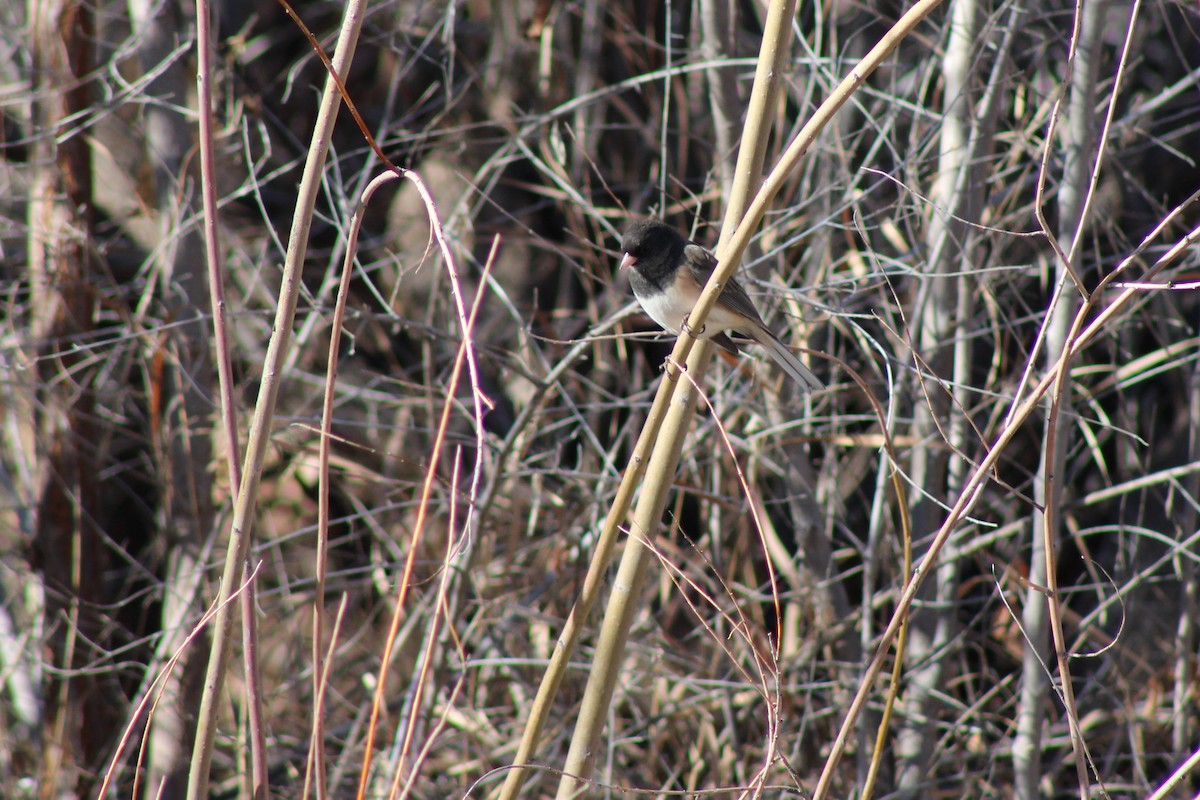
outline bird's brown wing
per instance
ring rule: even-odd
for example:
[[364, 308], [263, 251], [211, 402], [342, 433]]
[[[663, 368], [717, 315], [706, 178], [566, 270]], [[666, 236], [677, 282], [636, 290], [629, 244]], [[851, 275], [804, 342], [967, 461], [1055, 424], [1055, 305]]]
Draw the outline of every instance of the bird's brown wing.
[[[740, 284], [732, 278], [724, 287], [717, 304], [727, 312], [722, 318], [728, 325], [730, 314], [748, 320], [744, 325], [728, 326], [736, 332], [759, 342], [774, 361], [806, 392], [823, 388], [822, 382], [794, 355], [783, 341], [766, 326], [750, 298]], [[697, 245], [690, 244], [685, 247], [685, 259], [688, 269], [686, 274], [700, 287], [707, 283], [717, 263], [715, 256]], [[713, 342], [732, 353], [737, 353], [737, 344], [724, 332], [710, 338]]]
[[735, 341], [729, 336], [723, 332], [710, 337], [709, 341], [718, 346], [727, 352], [733, 355], [738, 355], [740, 351]]
[[[744, 289], [736, 279], [731, 278], [723, 288], [718, 303], [735, 313], [748, 318], [765, 329], [765, 324], [752, 301]], [[716, 257], [710, 252], [696, 244], [688, 244], [684, 251], [685, 260], [693, 277], [702, 289], [706, 284], [717, 264]]]

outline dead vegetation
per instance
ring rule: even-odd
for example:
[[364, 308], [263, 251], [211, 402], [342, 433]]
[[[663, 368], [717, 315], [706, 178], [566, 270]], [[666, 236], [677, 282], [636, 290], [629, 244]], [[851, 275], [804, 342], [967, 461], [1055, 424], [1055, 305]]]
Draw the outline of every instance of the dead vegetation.
[[[891, 708], [874, 797], [1192, 797], [1200, 787], [1189, 766], [1198, 749], [1196, 544], [1200, 517], [1200, 372], [1196, 367], [1199, 79], [1196, 8], [1176, 3], [1024, 6], [956, 0], [926, 19], [854, 96], [780, 191], [745, 256], [741, 278], [783, 338], [799, 346], [830, 389], [802, 401], [766, 359], [715, 360], [687, 438], [609, 714], [595, 779], [614, 794], [811, 797], [855, 695], [866, 683], [866, 704], [820, 792], [861, 798], [884, 708]], [[247, 567], [253, 578], [258, 650], [232, 646], [211, 756], [211, 797], [247, 796], [266, 777], [275, 796], [348, 796], [487, 797], [500, 790], [540, 683], [648, 411], [668, 350], [615, 274], [618, 232], [630, 216], [656, 214], [716, 246], [765, 20], [760, 4], [384, 3], [369, 5], [346, 87], [383, 152], [429, 187], [446, 240], [439, 249], [415, 182], [395, 180], [373, 195], [353, 250], [350, 223], [366, 185], [384, 169], [343, 110], [323, 169], [257, 495]], [[253, 409], [263, 387], [286, 249], [326, 69], [276, 3], [219, 3], [213, 68], [216, 225], [232, 382], [223, 401], [206, 260], [193, 10], [172, 4], [46, 2], [3, 8], [3, 146], [0, 150], [4, 384], [0, 772], [10, 797], [96, 796], [107, 774], [110, 796], [184, 796], [212, 627], [189, 639], [218, 590]], [[800, 5], [765, 163], [768, 170], [814, 109], [906, 8]], [[599, 614], [587, 620], [527, 777], [526, 797], [553, 794], [596, 648]], [[913, 599], [894, 703], [888, 694], [894, 649], [878, 646], [907, 588], [905, 530], [916, 562], [936, 548]], [[347, 251], [354, 253], [334, 383], [326, 376], [335, 300]], [[332, 53], [343, 9], [318, 2], [297, 11]], [[321, 484], [320, 425], [327, 392], [333, 415], [327, 480]], [[322, 484], [328, 492], [328, 533], [318, 537]]]

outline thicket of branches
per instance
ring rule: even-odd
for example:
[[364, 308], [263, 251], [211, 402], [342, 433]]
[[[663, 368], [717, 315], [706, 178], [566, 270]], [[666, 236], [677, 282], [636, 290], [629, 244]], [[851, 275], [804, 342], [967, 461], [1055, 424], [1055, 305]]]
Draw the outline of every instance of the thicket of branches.
[[[345, 88], [383, 152], [429, 187], [448, 249], [438, 247], [416, 182], [394, 181], [373, 194], [354, 248], [350, 223], [368, 182], [385, 169], [344, 110], [323, 168], [291, 340], [278, 376], [265, 371], [300, 178], [327, 68], [276, 0], [217, 4], [213, 49], [215, 217], [203, 212], [195, 12], [189, 3], [34, 1], [0, 7], [3, 140], [0, 155], [3, 371], [0, 772], [7, 797], [86, 796], [184, 796], [212, 637], [205, 615], [217, 595], [256, 395], [279, 380], [245, 565], [258, 645], [234, 644], [211, 749], [211, 796], [250, 796], [265, 779], [276, 796], [342, 796], [485, 797], [498, 791], [583, 575], [670, 350], [616, 273], [620, 228], [634, 216], [656, 215], [714, 246], [729, 192], [766, 12], [762, 3], [370, 3]], [[1200, 791], [1195, 565], [1200, 537], [1200, 394], [1195, 277], [1200, 183], [1200, 16], [1192, 3], [999, 3], [953, 0], [920, 24], [852, 98], [776, 197], [739, 274], [776, 331], [797, 347], [830, 388], [803, 399], [763, 357], [715, 361], [706, 376], [610, 711], [593, 789], [810, 797], [871, 659], [886, 664], [831, 776], [831, 797], [861, 797], [886, 715], [874, 797], [1185, 797]], [[769, 169], [814, 109], [907, 8], [800, 4], [766, 160]], [[553, 793], [595, 648], [598, 614], [587, 621], [526, 781], [527, 797]], [[879, 642], [911, 577], [913, 560], [936, 548], [909, 615], [898, 671]], [[221, 396], [209, 268], [219, 266], [233, 382]], [[335, 296], [348, 249], [355, 255], [334, 382], [327, 377]], [[310, 2], [296, 11], [332, 54], [343, 7]], [[319, 539], [321, 414], [331, 397], [327, 538]], [[205, 220], [215, 220], [216, 262], [205, 246]]]

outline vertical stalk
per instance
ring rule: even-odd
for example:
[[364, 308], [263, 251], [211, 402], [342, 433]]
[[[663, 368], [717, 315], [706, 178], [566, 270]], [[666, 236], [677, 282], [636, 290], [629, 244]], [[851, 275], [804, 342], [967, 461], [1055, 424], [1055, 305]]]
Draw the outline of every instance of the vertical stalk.
[[[661, 520], [676, 473], [684, 439], [694, 416], [698, 395], [693, 383], [701, 384], [708, 362], [708, 343], [701, 341], [693, 346], [687, 361], [687, 378], [681, 381], [668, 372], [664, 380], [678, 381], [659, 438], [647, 468], [647, 478], [634, 514], [630, 537], [617, 574], [579, 716], [563, 770], [557, 796], [561, 800], [577, 796], [592, 773], [603, 725], [617, 680], [629, 630], [639, 606], [638, 602], [653, 549], [642, 544], [652, 542]], [[791, 23], [795, 13], [796, 0], [773, 0], [769, 8], [732, 191], [728, 202], [718, 250], [721, 254], [736, 229], [761, 178], [773, 107], [777, 100], [784, 63], [790, 49]], [[729, 273], [734, 265], [723, 264]]]
[[[309, 231], [332, 132], [341, 103], [334, 75], [329, 75], [326, 83], [298, 194], [285, 262], [274, 326], [264, 365], [262, 379], [251, 425], [241, 486], [236, 499], [224, 569], [218, 595], [218, 610], [211, 629], [213, 641], [202, 696], [187, 792], [188, 800], [206, 799], [218, 709], [228, 662], [235, 605], [230, 602], [241, 583], [245, 558], [249, 551], [257, 494], [274, 412], [288, 352], [300, 285], [300, 273], [306, 256]], [[365, 10], [364, 0], [351, 0], [346, 10], [333, 59], [335, 75], [345, 75], [353, 57]]]
[[[1030, 583], [1025, 605], [1026, 652], [1023, 663], [1021, 706], [1017, 712], [1020, 725], [1014, 751], [1018, 772], [1016, 788], [1019, 800], [1036, 798], [1042, 717], [1048, 704], [1045, 689], [1049, 686], [1047, 642], [1052, 639], [1058, 667], [1058, 691], [1064, 707], [1072, 744], [1081, 799], [1087, 797], [1089, 778], [1069, 667], [1069, 655], [1062, 627], [1055, 554], [1060, 524], [1059, 517], [1070, 428], [1059, 423], [1072, 417], [1071, 385], [1066, 370], [1062, 370], [1046, 400], [1042, 455], [1034, 482], [1034, 499], [1040, 511], [1034, 513]], [[1059, 225], [1052, 235], [1038, 204], [1039, 221], [1051, 242], [1069, 242], [1067, 249], [1056, 248], [1056, 281], [1045, 323], [1046, 364], [1064, 363], [1070, 356], [1081, 303], [1078, 288], [1080, 256], [1097, 156], [1094, 112], [1105, 0], [1085, 0], [1078, 9], [1068, 66], [1067, 102], [1062, 150], [1063, 172], [1058, 195]], [[1051, 118], [1052, 134], [1059, 118], [1060, 102]], [[1051, 148], [1055, 139], [1050, 135], [1045, 146]]]
[[32, 545], [41, 581], [45, 630], [64, 630], [46, 644], [42, 723], [42, 760], [38, 782], [40, 798], [90, 793], [90, 764], [108, 744], [103, 740], [113, 724], [101, 676], [88, 669], [90, 644], [106, 641], [96, 609], [105, 605], [102, 583], [107, 549], [102, 539], [97, 465], [103, 462], [96, 428], [94, 383], [100, 368], [70, 343], [84, 341], [95, 330], [98, 305], [94, 286], [98, 279], [93, 256], [95, 237], [92, 161], [87, 136], [68, 121], [92, 109], [95, 27], [93, 6], [76, 0], [29, 0], [27, 11], [32, 37], [33, 80], [30, 118], [37, 135], [32, 149], [33, 179], [28, 207], [28, 253], [33, 351], [27, 355], [36, 368], [36, 389], [32, 390], [37, 439], [36, 509]]
[[[990, 121], [975, 109], [981, 48], [977, 40], [981, 11], [977, 0], [962, 0], [952, 5], [942, 76], [944, 103], [937, 172], [931, 191], [933, 208], [927, 225], [928, 276], [922, 283], [911, 318], [917, 330], [915, 346], [930, 373], [916, 396], [928, 399], [914, 409], [913, 438], [921, 444], [912, 451], [912, 479], [923, 491], [913, 493], [912, 524], [915, 537], [923, 537], [937, 526], [941, 513], [939, 498], [953, 497], [959, 492], [965, 476], [965, 460], [951, 456], [965, 451], [969, 424], [963, 409], [969, 404], [963, 395], [970, 384], [973, 339], [969, 330], [974, 316], [975, 282], [983, 278], [972, 274], [974, 233], [965, 221], [976, 219], [981, 203], [980, 161], [991, 140], [980, 132], [989, 129]], [[906, 659], [913, 667], [905, 699], [906, 724], [896, 733], [897, 786], [906, 797], [922, 794], [937, 733], [937, 696], [944, 681], [958, 631], [954, 603], [958, 588], [958, 560], [951, 551], [940, 561], [935, 578], [926, 585], [923, 599], [931, 606], [912, 621]], [[939, 439], [945, 430], [951, 446], [947, 449]]]

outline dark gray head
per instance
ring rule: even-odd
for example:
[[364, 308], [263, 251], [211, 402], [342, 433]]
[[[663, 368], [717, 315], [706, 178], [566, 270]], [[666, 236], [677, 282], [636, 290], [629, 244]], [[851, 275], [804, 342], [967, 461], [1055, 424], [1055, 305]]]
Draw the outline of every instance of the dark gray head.
[[623, 236], [621, 268], [632, 268], [639, 274], [658, 287], [664, 285], [682, 260], [687, 240], [671, 227], [657, 220], [638, 220], [628, 226]]

